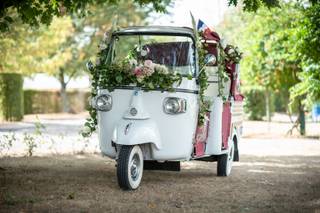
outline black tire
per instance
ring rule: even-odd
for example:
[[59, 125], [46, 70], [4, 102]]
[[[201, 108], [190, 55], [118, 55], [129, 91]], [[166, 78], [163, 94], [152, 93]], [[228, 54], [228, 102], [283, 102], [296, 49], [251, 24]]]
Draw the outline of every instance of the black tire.
[[[141, 149], [138, 145], [134, 145], [136, 146], [121, 146], [117, 162], [117, 176], [119, 187], [125, 190], [134, 190], [138, 188], [140, 184], [142, 178], [143, 170], [143, 157]], [[137, 163], [140, 165], [133, 167], [134, 163], [130, 168], [131, 161], [135, 160], [136, 156], [138, 158]], [[135, 171], [134, 173], [133, 175], [133, 171]]]
[[217, 163], [217, 176], [229, 176], [231, 172], [232, 167], [232, 163], [234, 159], [234, 155], [235, 151], [234, 141], [233, 140], [231, 145], [230, 143], [231, 146], [227, 154], [225, 154], [218, 156]]
[[218, 155], [217, 166], [217, 176], [227, 176], [227, 164], [228, 154], [224, 154], [219, 156]]

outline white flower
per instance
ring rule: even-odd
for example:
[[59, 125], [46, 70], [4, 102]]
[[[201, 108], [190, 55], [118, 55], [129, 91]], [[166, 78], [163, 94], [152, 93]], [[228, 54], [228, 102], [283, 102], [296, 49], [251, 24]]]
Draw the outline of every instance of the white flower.
[[129, 59], [129, 63], [132, 67], [137, 66], [138, 63], [137, 60], [133, 59]]
[[156, 63], [154, 68], [156, 72], [163, 74], [169, 74], [169, 72], [166, 66], [158, 64], [157, 65]]
[[147, 48], [144, 48], [142, 49], [140, 54], [142, 55], [140, 56], [144, 56], [143, 57], [147, 55], [150, 51], [149, 48], [145, 47]]
[[99, 66], [101, 63], [101, 62], [100, 58], [96, 58], [96, 63], [95, 64]]
[[154, 69], [155, 64], [151, 61], [153, 60], [145, 60], [144, 62], [144, 66], [148, 67], [152, 69]]
[[88, 134], [92, 132], [91, 131], [90, 127], [86, 126], [84, 126], [82, 130], [83, 135], [84, 134]]
[[234, 53], [236, 51], [232, 48], [230, 48], [229, 50], [228, 48], [227, 54], [230, 55]]
[[223, 49], [225, 49], [227, 45], [224, 39], [221, 39], [220, 41], [220, 45], [221, 45]]
[[141, 50], [140, 46], [136, 45], [135, 44], [135, 48], [136, 52], [140, 52]]
[[107, 45], [103, 42], [102, 41], [99, 45], [99, 49], [102, 50], [106, 49], [107, 47]]
[[148, 51], [143, 49], [142, 48], [140, 55], [142, 56], [146, 56], [148, 53]]

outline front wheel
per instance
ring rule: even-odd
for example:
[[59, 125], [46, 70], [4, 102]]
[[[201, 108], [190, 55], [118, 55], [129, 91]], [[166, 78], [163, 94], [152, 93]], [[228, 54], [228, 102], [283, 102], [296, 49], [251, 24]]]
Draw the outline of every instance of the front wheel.
[[121, 146], [118, 159], [117, 162], [117, 173], [118, 183], [121, 188], [125, 190], [134, 190], [138, 188], [140, 184], [142, 178], [143, 172], [143, 155], [141, 149], [139, 145], [134, 145], [136, 146]]
[[230, 145], [229, 150], [227, 154], [225, 154], [218, 156], [217, 165], [217, 175], [220, 176], [229, 176], [231, 172], [233, 160], [234, 160], [234, 141], [232, 141], [232, 143]]

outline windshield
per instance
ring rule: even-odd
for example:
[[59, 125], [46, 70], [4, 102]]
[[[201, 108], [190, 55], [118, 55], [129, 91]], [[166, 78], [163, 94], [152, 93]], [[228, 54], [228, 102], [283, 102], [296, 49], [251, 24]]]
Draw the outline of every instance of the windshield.
[[152, 35], [122, 35], [116, 37], [113, 41], [111, 55], [111, 62], [120, 62], [128, 58], [134, 57], [138, 62], [142, 63], [147, 60], [151, 60], [153, 63], [163, 65], [167, 67], [169, 71], [173, 73], [175, 72], [179, 73], [184, 76], [191, 75], [193, 76], [195, 71], [194, 54], [193, 43], [191, 38], [182, 36]]

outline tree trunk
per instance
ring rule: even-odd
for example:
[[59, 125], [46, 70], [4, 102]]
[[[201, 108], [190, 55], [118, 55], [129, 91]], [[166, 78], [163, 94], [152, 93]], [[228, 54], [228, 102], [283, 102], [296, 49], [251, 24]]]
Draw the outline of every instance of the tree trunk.
[[268, 87], [266, 90], [266, 113], [267, 121], [270, 122], [271, 122], [271, 118], [270, 105], [270, 95]]
[[305, 124], [305, 113], [304, 108], [301, 102], [301, 99], [300, 99], [298, 104], [299, 110], [299, 119], [300, 131], [300, 135], [304, 136], [306, 131]]
[[60, 67], [59, 74], [59, 80], [61, 85], [60, 92], [61, 97], [62, 109], [63, 112], [69, 112], [70, 108], [69, 110], [69, 105], [66, 89], [67, 83], [65, 81], [64, 70], [61, 68]]

